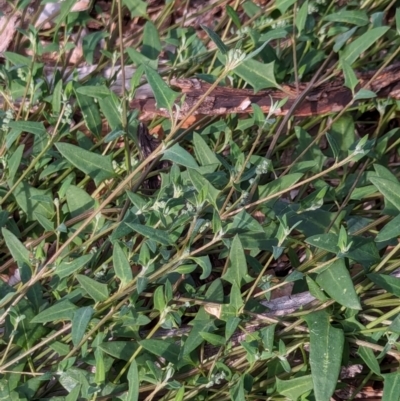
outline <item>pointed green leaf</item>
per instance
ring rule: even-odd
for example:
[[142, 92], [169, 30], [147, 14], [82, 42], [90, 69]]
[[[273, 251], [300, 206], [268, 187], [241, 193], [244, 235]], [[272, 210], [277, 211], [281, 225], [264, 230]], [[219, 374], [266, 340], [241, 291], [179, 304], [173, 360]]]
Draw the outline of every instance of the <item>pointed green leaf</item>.
[[101, 112], [105, 115], [106, 119], [112, 130], [116, 130], [121, 128], [122, 124], [121, 103], [121, 99], [117, 97], [115, 93], [110, 91], [109, 96], [104, 97], [98, 97], [98, 102]]
[[29, 266], [31, 265], [30, 259], [29, 252], [13, 233], [5, 228], [2, 228], [2, 234], [7, 247], [13, 258], [18, 265], [25, 263]]
[[93, 135], [95, 135], [98, 139], [101, 135], [102, 131], [102, 123], [100, 113], [98, 107], [93, 98], [81, 94], [76, 92], [76, 97], [84, 119], [87, 127]]
[[348, 45], [344, 50], [341, 58], [345, 60], [349, 65], [353, 64], [360, 55], [364, 52], [386, 33], [389, 29], [389, 27], [385, 26], [383, 27], [379, 27], [369, 30]]
[[220, 193], [215, 187], [211, 185], [211, 183], [198, 172], [190, 167], [188, 170], [190, 180], [198, 193], [205, 190], [206, 198], [213, 206], [217, 208], [217, 200]]
[[245, 254], [240, 240], [238, 235], [235, 235], [231, 245], [229, 256], [229, 266], [226, 272], [222, 278], [233, 284], [235, 283], [240, 289], [242, 285], [246, 280], [248, 270], [247, 265]]
[[143, 65], [148, 82], [151, 87], [155, 97], [156, 101], [156, 105], [158, 109], [163, 109], [167, 110], [171, 113], [174, 102], [179, 94], [174, 92], [162, 79], [158, 73], [150, 67], [146, 65]]
[[254, 92], [258, 92], [259, 90], [272, 87], [280, 89], [280, 85], [278, 85], [275, 79], [274, 70], [274, 61], [270, 63], [266, 64], [251, 59], [243, 62], [237, 67], [234, 70], [235, 73], [242, 78], [252, 86], [254, 90]]
[[119, 243], [116, 241], [113, 246], [113, 261], [114, 269], [116, 276], [120, 279], [123, 286], [127, 285], [131, 281], [133, 277], [131, 268], [128, 260], [126, 256]]
[[128, 223], [129, 222], [125, 223], [136, 232], [163, 245], [172, 245], [174, 242], [170, 237], [167, 232], [164, 231], [159, 229], [156, 229], [152, 227], [146, 226], [140, 224]]
[[277, 377], [277, 391], [282, 395], [289, 398], [291, 400], [299, 400], [300, 396], [312, 390], [313, 388], [313, 382], [311, 374], [306, 376], [302, 376], [287, 380], [281, 380]]
[[204, 280], [208, 278], [211, 273], [212, 269], [212, 266], [208, 255], [204, 255], [206, 256], [196, 257], [191, 257], [190, 259], [194, 261], [202, 268], [203, 272], [201, 276], [200, 277], [201, 280]]
[[324, 16], [322, 20], [332, 22], [338, 22], [352, 24], [358, 26], [364, 26], [369, 23], [369, 19], [367, 14], [365, 10], [345, 10], [343, 9], [338, 12], [334, 13], [329, 13], [328, 15]]
[[183, 148], [177, 143], [171, 147], [165, 150], [161, 159], [162, 160], [169, 160], [175, 163], [179, 164], [188, 168], [192, 168], [196, 169], [199, 167], [197, 163], [191, 154]]
[[357, 78], [355, 73], [350, 64], [343, 59], [340, 64], [341, 64], [342, 69], [345, 80], [345, 86], [349, 88], [352, 92], [354, 95], [354, 90], [358, 83], [359, 82]]
[[95, 182], [97, 186], [102, 182], [107, 179], [114, 177], [115, 174], [112, 165], [112, 160], [111, 156], [105, 156], [85, 150], [77, 146], [66, 143], [57, 143], [56, 146], [59, 151], [71, 164], [91, 177]]
[[206, 26], [201, 24], [201, 28], [205, 31], [210, 38], [215, 44], [219, 50], [222, 54], [226, 54], [227, 53], [229, 49], [222, 41], [218, 34], [216, 33], [211, 29]]
[[400, 373], [397, 369], [397, 371], [390, 373], [389, 373], [382, 375], [384, 378], [384, 385], [383, 392], [382, 401], [399, 401], [400, 399], [399, 395], [400, 393]]
[[360, 302], [349, 273], [344, 261], [344, 259], [339, 259], [335, 261], [321, 273], [317, 277], [316, 281], [329, 296], [337, 302], [342, 305], [349, 308], [361, 310]]
[[381, 375], [381, 373], [379, 363], [372, 349], [368, 347], [362, 346], [360, 346], [358, 352], [358, 353], [363, 360], [369, 368], [370, 369], [377, 375]]
[[372, 273], [367, 275], [367, 276], [373, 283], [398, 297], [400, 297], [400, 278], [382, 274], [381, 274]]
[[396, 238], [400, 236], [400, 214], [397, 216], [383, 227], [381, 231], [379, 231], [379, 232], [375, 239], [376, 242], [382, 242], [387, 241], [391, 239]]
[[76, 271], [78, 271], [90, 261], [93, 255], [91, 254], [87, 254], [89, 255], [84, 255], [67, 262], [63, 262], [58, 265], [55, 270], [54, 273], [58, 275], [61, 279], [65, 277], [69, 276]]
[[221, 164], [219, 160], [216, 156], [214, 152], [209, 148], [206, 142], [203, 137], [195, 132], [193, 135], [193, 140], [196, 157], [202, 166], [212, 166], [211, 172], [215, 171], [217, 167]]
[[388, 201], [392, 203], [400, 211], [400, 184], [391, 180], [385, 178], [379, 177], [371, 177], [370, 180], [372, 183], [384, 197]]
[[104, 85], [97, 85], [95, 86], [85, 85], [76, 89], [75, 91], [77, 94], [81, 94], [85, 96], [97, 98], [95, 99], [102, 99], [111, 96], [111, 90]]
[[98, 384], [104, 383], [105, 379], [105, 366], [103, 352], [100, 347], [96, 347], [95, 352], [94, 350], [95, 362], [95, 371], [94, 382]]
[[10, 127], [18, 130], [21, 132], [26, 132], [31, 133], [34, 135], [38, 135], [47, 134], [46, 130], [42, 122], [26, 121], [10, 121], [8, 124]]
[[143, 43], [141, 53], [149, 59], [153, 60], [157, 59], [160, 53], [162, 48], [157, 29], [153, 22], [147, 21], [145, 24], [143, 34]]
[[163, 358], [167, 361], [176, 364], [179, 360], [180, 346], [172, 340], [165, 340], [148, 339], [140, 341], [139, 340], [139, 344], [145, 349], [153, 354]]
[[95, 311], [90, 307], [83, 307], [77, 310], [76, 310], [73, 316], [71, 333], [72, 341], [75, 347], [78, 346], [84, 335], [87, 327]]
[[324, 311], [317, 311], [304, 316], [310, 331], [310, 359], [311, 371], [314, 387], [314, 392], [316, 400], [321, 401], [330, 401], [338, 382], [341, 365], [344, 342], [344, 334], [342, 330], [337, 328], [332, 327], [329, 321], [329, 315]]
[[44, 323], [61, 320], [72, 320], [74, 312], [76, 311], [77, 307], [68, 300], [63, 300], [48, 308], [44, 310], [31, 320], [31, 323]]
[[295, 22], [298, 32], [299, 36], [301, 34], [305, 26], [308, 15], [308, 0], [306, 0], [302, 5], [296, 15], [296, 22]]
[[100, 283], [86, 276], [82, 275], [77, 275], [77, 278], [80, 284], [87, 293], [92, 298], [97, 302], [101, 302], [106, 300], [109, 296], [108, 288], [106, 284]]
[[127, 377], [129, 386], [128, 387], [128, 392], [125, 398], [125, 401], [137, 401], [139, 396], [139, 380], [138, 369], [137, 364], [135, 358], [131, 363], [128, 372]]
[[276, 0], [275, 3], [276, 8], [282, 13], [280, 14], [284, 14], [288, 8], [292, 6], [296, 1], [297, 0]]

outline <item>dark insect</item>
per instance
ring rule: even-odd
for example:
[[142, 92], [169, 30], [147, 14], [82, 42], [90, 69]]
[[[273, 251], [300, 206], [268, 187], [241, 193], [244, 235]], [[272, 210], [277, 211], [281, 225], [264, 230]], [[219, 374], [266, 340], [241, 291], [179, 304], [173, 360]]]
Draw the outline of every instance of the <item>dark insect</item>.
[[[151, 135], [150, 134], [145, 124], [141, 123], [140, 122], [138, 130], [138, 138], [139, 148], [141, 155], [143, 161], [160, 145], [160, 141]], [[156, 175], [158, 176], [149, 177], [143, 184], [144, 187], [148, 189], [157, 189], [161, 186], [161, 181], [160, 176]], [[169, 167], [169, 163], [166, 161], [161, 161], [155, 166], [155, 170], [164, 169]]]

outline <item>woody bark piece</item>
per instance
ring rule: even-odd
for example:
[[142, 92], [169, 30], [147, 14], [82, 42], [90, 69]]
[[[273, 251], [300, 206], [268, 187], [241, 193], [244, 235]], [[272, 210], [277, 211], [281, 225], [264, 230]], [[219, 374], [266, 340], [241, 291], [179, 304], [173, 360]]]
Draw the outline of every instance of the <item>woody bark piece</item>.
[[[235, 113], [252, 113], [251, 103], [255, 103], [266, 113], [271, 109], [271, 102], [275, 103], [284, 98], [288, 99], [284, 106], [276, 111], [276, 115], [286, 115], [301, 92], [307, 87], [308, 83], [302, 83], [298, 88], [293, 85], [282, 85], [283, 91], [274, 89], [261, 91], [255, 94], [253, 90], [243, 89], [236, 89], [224, 87], [217, 87], [208, 95], [193, 114], [198, 115], [221, 115]], [[344, 108], [353, 98], [351, 91], [344, 86], [344, 81], [342, 77], [338, 77], [330, 82], [322, 84], [314, 88], [294, 112], [294, 115], [303, 117], [338, 112]], [[181, 102], [179, 112], [174, 112], [176, 118], [181, 119], [186, 117], [188, 112], [196, 105], [211, 85], [197, 79], [175, 79], [170, 81], [173, 87], [178, 88], [182, 94], [177, 103]], [[368, 88], [376, 93], [378, 97], [400, 99], [400, 63], [395, 63], [378, 74]], [[154, 98], [150, 97], [146, 99], [135, 99], [131, 101], [130, 107], [142, 111], [141, 120], [148, 120], [158, 115], [169, 117], [168, 110], [158, 109]], [[359, 87], [364, 87], [374, 75], [375, 71], [364, 73], [359, 73], [358, 77], [360, 82]]]

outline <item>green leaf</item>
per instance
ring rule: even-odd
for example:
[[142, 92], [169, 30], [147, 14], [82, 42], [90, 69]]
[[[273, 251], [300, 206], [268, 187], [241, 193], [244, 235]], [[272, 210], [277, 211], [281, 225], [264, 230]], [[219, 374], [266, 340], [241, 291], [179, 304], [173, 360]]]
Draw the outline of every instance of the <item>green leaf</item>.
[[85, 85], [75, 89], [75, 93], [90, 97], [92, 97], [98, 99], [103, 99], [111, 95], [112, 91], [104, 85], [97, 85], [95, 86]]
[[87, 327], [95, 311], [90, 307], [83, 307], [77, 310], [76, 310], [73, 316], [72, 323], [71, 335], [72, 341], [75, 347], [77, 347], [84, 335]]
[[52, 102], [52, 110], [54, 114], [59, 114], [61, 110], [61, 106], [62, 90], [63, 83], [62, 79], [59, 79], [55, 86], [53, 91]]
[[268, 42], [272, 40], [281, 39], [285, 38], [288, 36], [288, 32], [286, 29], [282, 28], [277, 28], [263, 34], [262, 33], [259, 39], [260, 42]]
[[334, 138], [340, 149], [343, 154], [347, 156], [349, 148], [355, 141], [355, 130], [356, 132], [354, 121], [351, 114], [347, 113], [342, 116], [336, 121], [334, 123], [330, 131], [330, 135]]
[[308, 376], [303, 376], [288, 380], [280, 380], [277, 376], [277, 391], [282, 395], [289, 398], [291, 400], [295, 401], [299, 399], [301, 395], [305, 394], [313, 389], [313, 381], [311, 375], [306, 375]]
[[154, 292], [153, 294], [153, 298], [154, 308], [160, 312], [160, 314], [165, 310], [166, 304], [165, 298], [164, 295], [164, 291], [162, 286], [158, 286]]
[[234, 70], [235, 73], [242, 78], [252, 86], [255, 93], [262, 89], [271, 88], [271, 87], [281, 89], [280, 85], [278, 85], [275, 79], [274, 70], [274, 61], [268, 64], [264, 64], [255, 60], [250, 59], [245, 61], [238, 66]]
[[137, 364], [135, 359], [134, 358], [130, 365], [127, 376], [129, 386], [128, 387], [128, 392], [125, 398], [125, 401], [137, 401], [139, 396], [139, 377]]
[[212, 266], [208, 255], [204, 255], [206, 256], [196, 257], [191, 257], [190, 259], [194, 261], [196, 263], [202, 268], [203, 272], [201, 276], [200, 277], [201, 280], [204, 280], [208, 278], [211, 273], [212, 269]]
[[320, 234], [309, 237], [305, 240], [307, 243], [317, 248], [325, 250], [336, 254], [339, 252], [339, 247], [338, 249], [337, 242], [338, 236], [334, 234], [330, 233], [326, 233], [328, 234]]
[[17, 66], [24, 66], [28, 67], [31, 65], [32, 61], [30, 57], [23, 56], [17, 53], [11, 52], [4, 52], [4, 57], [13, 64]]
[[397, 216], [383, 227], [383, 228], [378, 234], [375, 239], [375, 242], [382, 242], [387, 241], [391, 239], [396, 238], [400, 236], [400, 214]]
[[102, 342], [99, 346], [104, 352], [110, 355], [115, 358], [123, 360], [128, 361], [133, 353], [138, 349], [138, 345], [131, 341], [112, 341], [108, 342]]
[[173, 341], [175, 340], [163, 339], [165, 340], [147, 339], [145, 340], [139, 341], [139, 344], [145, 349], [151, 353], [158, 356], [164, 358], [168, 362], [175, 364], [177, 364], [179, 360], [180, 346]]
[[217, 200], [220, 193], [215, 187], [211, 185], [211, 183], [198, 172], [190, 167], [188, 171], [190, 179], [197, 192], [205, 191], [206, 199], [217, 209]]
[[296, 20], [295, 22], [298, 32], [299, 36], [301, 34], [305, 26], [308, 15], [308, 0], [306, 0], [302, 5], [296, 16]]
[[236, 284], [240, 288], [245, 281], [248, 276], [247, 272], [248, 272], [246, 259], [244, 251], [240, 240], [238, 235], [235, 236], [231, 244], [229, 256], [229, 266], [226, 273], [221, 277], [232, 284]]
[[297, 183], [302, 177], [304, 173], [292, 173], [271, 181], [271, 182], [258, 188], [259, 192], [259, 197], [261, 198], [272, 195], [276, 193], [286, 189]]
[[359, 81], [357, 78], [355, 73], [350, 64], [343, 59], [342, 59], [340, 63], [344, 75], [345, 81], [345, 86], [349, 88], [352, 92], [354, 95], [354, 90], [357, 85]]
[[400, 8], [396, 8], [395, 20], [396, 22], [396, 30], [398, 35], [400, 35]]
[[95, 372], [94, 381], [97, 385], [98, 384], [104, 383], [105, 379], [105, 366], [103, 352], [99, 347], [96, 347], [95, 352], [94, 350], [95, 362]]
[[66, 194], [66, 198], [69, 212], [71, 217], [75, 217], [80, 215], [85, 212], [95, 207], [96, 201], [84, 190], [74, 185], [70, 185]]
[[211, 29], [206, 26], [201, 24], [201, 28], [205, 31], [210, 38], [215, 44], [219, 50], [222, 54], [226, 54], [227, 53], [229, 49], [222, 41], [218, 34], [216, 33]]
[[379, 177], [370, 177], [370, 180], [372, 183], [384, 197], [385, 201], [389, 201], [391, 203], [400, 211], [400, 186], [399, 182], [395, 182], [391, 180], [385, 178]]
[[335, 159], [336, 160], [338, 160], [340, 155], [340, 149], [338, 144], [335, 139], [331, 134], [327, 133], [326, 136]]
[[127, 48], [126, 51], [128, 54], [133, 63], [135, 63], [138, 67], [142, 65], [147, 65], [152, 68], [152, 69], [157, 70], [157, 64], [158, 64], [157, 60], [152, 60], [148, 58], [133, 48]]
[[127, 285], [133, 278], [131, 268], [128, 259], [125, 254], [119, 243], [116, 241], [113, 246], [113, 263], [114, 269], [116, 276], [120, 279], [123, 286]]
[[112, 130], [115, 130], [121, 128], [122, 124], [121, 101], [114, 92], [110, 92], [109, 96], [103, 98], [101, 97], [98, 98], [98, 101], [100, 108]]
[[400, 278], [395, 277], [387, 275], [372, 273], [367, 275], [368, 278], [377, 286], [382, 288], [398, 297], [400, 297]]
[[63, 22], [66, 22], [66, 20], [71, 12], [72, 7], [73, 7], [76, 2], [77, 1], [71, 0], [66, 0], [61, 3], [60, 11], [58, 15], [57, 14], [55, 20], [57, 23], [55, 30], [57, 32], [60, 26]]
[[240, 19], [238, 15], [234, 9], [231, 6], [227, 5], [226, 7], [226, 11], [228, 15], [234, 24], [235, 24], [236, 28], [240, 29], [242, 25], [241, 24]]
[[152, 60], [156, 60], [158, 57], [162, 49], [157, 28], [151, 21], [147, 21], [144, 27], [143, 38], [143, 43], [141, 53], [149, 59]]
[[364, 52], [386, 33], [389, 29], [389, 27], [378, 27], [370, 30], [366, 32], [361, 36], [348, 45], [344, 50], [340, 59], [344, 59], [349, 65], [353, 64], [360, 55]]
[[[14, 331], [14, 326], [11, 322], [10, 314], [9, 313], [5, 320], [5, 324], [2, 322], [2, 328], [4, 332], [3, 337], [3, 341], [8, 342], [11, 340], [10, 336], [13, 335], [12, 341], [12, 345], [21, 347], [25, 350], [29, 349], [38, 341], [43, 340], [48, 332], [48, 329], [38, 322], [33, 322], [33, 320], [37, 315], [38, 317], [36, 308], [34, 309], [29, 301], [23, 298], [13, 307], [13, 311], [20, 317], [24, 317], [18, 326], [16, 331]], [[4, 291], [12, 290], [13, 289], [1, 281], [0, 286], [0, 290], [4, 295]], [[15, 370], [15, 364], [11, 370]]]
[[156, 101], [156, 105], [158, 109], [165, 109], [172, 113], [172, 108], [174, 103], [176, 99], [179, 94], [175, 92], [165, 83], [157, 72], [147, 65], [143, 65], [148, 82], [151, 87], [155, 97]]
[[[13, 193], [13, 195], [18, 205], [26, 214], [28, 221], [37, 221], [37, 217], [38, 213], [48, 219], [52, 219], [54, 212], [54, 205], [50, 196], [50, 192], [47, 190], [43, 190], [32, 187], [26, 182], [24, 181], [18, 184]], [[44, 196], [51, 202], [44, 202], [34, 199], [40, 197]]]
[[362, 88], [355, 94], [354, 99], [355, 100], [371, 99], [377, 97], [377, 95], [372, 91]]
[[91, 177], [95, 182], [97, 187], [102, 182], [107, 179], [114, 177], [115, 174], [112, 165], [112, 156], [105, 156], [88, 151], [74, 145], [58, 142], [56, 146], [58, 150], [71, 164]]
[[156, 229], [152, 227], [146, 226], [140, 224], [128, 223], [127, 221], [126, 225], [130, 227], [136, 232], [163, 245], [172, 245], [174, 242], [170, 237], [167, 232], [164, 231], [159, 229]]
[[204, 332], [201, 332], [199, 333], [202, 338], [209, 343], [215, 346], [224, 346], [226, 343], [226, 341], [224, 337], [216, 334]]
[[67, 262], [61, 262], [56, 268], [54, 272], [60, 279], [64, 278], [69, 276], [76, 271], [80, 270], [83, 267], [90, 261], [93, 255], [91, 254], [87, 254], [89, 255], [84, 255]]
[[342, 330], [331, 326], [329, 322], [329, 315], [324, 311], [317, 311], [304, 316], [310, 332], [310, 357], [311, 373], [313, 381], [315, 398], [319, 401], [329, 401], [337, 386], [340, 371], [344, 342], [344, 335]]
[[308, 275], [306, 277], [306, 282], [309, 289], [310, 294], [314, 297], [322, 302], [326, 302], [329, 299], [325, 294], [319, 287], [313, 279]]
[[215, 171], [217, 167], [221, 165], [221, 163], [212, 150], [208, 146], [206, 142], [203, 137], [195, 132], [193, 135], [193, 140], [196, 157], [202, 166], [210, 166], [210, 173]]
[[384, 382], [382, 401], [399, 401], [400, 399], [399, 395], [400, 393], [400, 373], [397, 369], [397, 371], [391, 373], [383, 374]]
[[282, 15], [286, 12], [287, 9], [293, 5], [296, 1], [297, 0], [276, 0], [275, 3], [276, 8], [280, 11]]
[[132, 19], [136, 17], [146, 17], [147, 15], [147, 2], [142, 0], [122, 0], [122, 3], [129, 9], [131, 16]]
[[349, 242], [353, 243], [345, 256], [363, 265], [367, 270], [373, 265], [380, 262], [381, 258], [375, 243], [373, 242], [371, 238], [367, 238], [360, 236], [349, 236]]
[[20, 165], [25, 147], [25, 146], [21, 144], [18, 147], [11, 155], [8, 160], [8, 172], [7, 181], [12, 184], [14, 183], [14, 179], [17, 172], [20, 166]]
[[6, 246], [11, 254], [14, 260], [19, 266], [25, 263], [27, 266], [31, 266], [30, 255], [29, 251], [25, 247], [18, 239], [13, 233], [5, 228], [2, 228], [2, 233]]
[[98, 282], [86, 276], [82, 275], [77, 275], [77, 279], [82, 287], [88, 294], [89, 296], [97, 302], [101, 302], [107, 300], [109, 296], [107, 285]]
[[42, 122], [26, 121], [10, 121], [8, 125], [12, 128], [13, 128], [21, 132], [26, 132], [30, 133], [34, 135], [40, 135], [44, 134], [48, 135], [44, 126]]
[[60, 320], [64, 321], [65, 320], [72, 320], [75, 311], [76, 311], [77, 307], [68, 300], [63, 300], [44, 310], [31, 320], [31, 323], [44, 323], [56, 321]]
[[101, 136], [102, 130], [102, 123], [100, 113], [98, 107], [93, 98], [87, 96], [75, 91], [78, 103], [80, 108], [87, 127], [90, 131], [94, 135], [98, 138], [102, 137]]
[[98, 31], [90, 33], [89, 33], [83, 36], [82, 44], [83, 54], [86, 61], [90, 66], [91, 64], [92, 66], [97, 44], [104, 38], [108, 37], [110, 35], [106, 32], [102, 31]]
[[362, 10], [340, 10], [339, 12], [326, 15], [322, 20], [332, 22], [338, 22], [352, 24], [358, 26], [364, 26], [369, 23], [369, 19], [366, 11]]
[[188, 168], [192, 168], [196, 169], [199, 167], [197, 163], [191, 154], [184, 149], [177, 143], [169, 148], [165, 150], [161, 159], [162, 160], [169, 160], [175, 163], [179, 164]]
[[363, 360], [372, 372], [379, 376], [381, 373], [379, 363], [372, 349], [368, 347], [362, 346], [360, 346], [358, 352], [358, 353]]
[[330, 297], [343, 306], [353, 309], [362, 309], [360, 303], [359, 298], [356, 292], [352, 281], [343, 259], [338, 259], [331, 264], [331, 265], [318, 275], [316, 281]]

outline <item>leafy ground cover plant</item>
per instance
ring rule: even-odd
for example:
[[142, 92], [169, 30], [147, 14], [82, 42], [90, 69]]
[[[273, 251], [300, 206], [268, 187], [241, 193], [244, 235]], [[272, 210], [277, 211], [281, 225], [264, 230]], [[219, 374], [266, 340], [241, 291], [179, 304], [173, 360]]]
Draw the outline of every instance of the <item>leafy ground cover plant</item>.
[[[15, 22], [12, 44], [3, 53], [4, 62], [0, 69], [3, 108], [1, 115], [0, 247], [3, 279], [0, 283], [0, 319], [3, 325], [0, 361], [0, 395], [6, 399], [76, 400], [80, 399], [163, 400], [245, 399], [308, 400], [353, 399], [361, 394], [391, 400], [399, 399], [399, 232], [400, 186], [398, 178], [398, 102], [391, 99], [378, 99], [370, 87], [360, 87], [356, 71], [381, 70], [398, 59], [400, 15], [393, 2], [345, 2], [277, 0], [273, 2], [218, 1], [214, 3], [117, 1], [91, 3], [68, 1], [53, 4], [51, 16], [43, 19], [49, 3], [21, 1], [4, 11]], [[279, 115], [285, 101], [274, 99], [268, 115], [254, 104], [250, 114], [206, 115], [191, 121], [201, 103], [184, 110], [185, 100], [169, 84], [170, 77], [196, 77], [212, 84], [204, 101], [208, 101], [214, 87], [252, 88], [256, 91], [271, 88], [285, 91], [284, 83], [327, 82], [342, 74], [352, 100], [335, 114], [294, 117], [294, 109], [283, 118]], [[142, 88], [148, 82], [158, 107], [171, 116], [146, 121], [151, 133], [143, 143], [143, 110], [128, 108], [132, 98], [149, 96]], [[299, 91], [299, 100], [319, 101], [320, 97]]]

